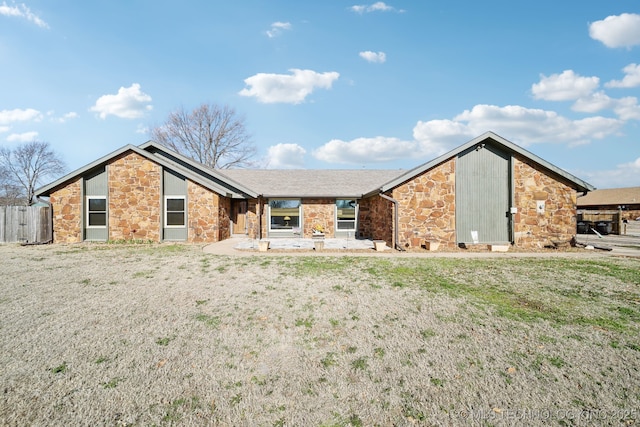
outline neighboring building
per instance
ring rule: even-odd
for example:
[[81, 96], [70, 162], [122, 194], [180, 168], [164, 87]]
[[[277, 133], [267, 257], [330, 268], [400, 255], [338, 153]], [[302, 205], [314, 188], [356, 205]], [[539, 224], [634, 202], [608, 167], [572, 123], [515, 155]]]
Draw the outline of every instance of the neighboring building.
[[420, 247], [426, 240], [439, 242], [443, 247], [454, 247], [460, 244], [514, 244], [521, 247], [537, 247], [570, 240], [576, 231], [576, 191], [585, 193], [594, 189], [591, 185], [493, 133], [488, 132], [433, 160], [409, 171], [393, 170], [213, 170], [152, 142], [138, 146], [126, 146], [38, 190], [36, 196], [49, 196], [53, 209], [54, 242], [69, 242], [144, 239], [160, 241], [214, 242], [226, 239], [233, 234], [244, 234], [252, 238], [311, 237], [314, 228], [321, 227], [327, 237], [349, 237], [385, 240], [389, 246], [400, 248]]
[[602, 189], [589, 192], [585, 197], [579, 197], [577, 201], [577, 207], [582, 210], [589, 211], [620, 211], [622, 219], [633, 220], [640, 217], [640, 187], [627, 187], [625, 188]]

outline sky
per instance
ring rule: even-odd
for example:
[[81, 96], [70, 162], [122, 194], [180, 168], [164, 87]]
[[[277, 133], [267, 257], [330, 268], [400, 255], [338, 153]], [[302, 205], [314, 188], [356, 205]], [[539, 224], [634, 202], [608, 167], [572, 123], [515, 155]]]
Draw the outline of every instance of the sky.
[[34, 140], [48, 142], [71, 172], [126, 145], [140, 145], [150, 139], [149, 129], [164, 122], [172, 111], [208, 104], [232, 107], [243, 120], [256, 150], [256, 166], [271, 168], [338, 169], [412, 169], [490, 130], [598, 188], [640, 186], [640, 4], [637, 0], [532, 1], [392, 0], [381, 2], [353, 0], [240, 0], [236, 1], [94, 0], [27, 0], [23, 2], [0, 0], [0, 147], [12, 148]]

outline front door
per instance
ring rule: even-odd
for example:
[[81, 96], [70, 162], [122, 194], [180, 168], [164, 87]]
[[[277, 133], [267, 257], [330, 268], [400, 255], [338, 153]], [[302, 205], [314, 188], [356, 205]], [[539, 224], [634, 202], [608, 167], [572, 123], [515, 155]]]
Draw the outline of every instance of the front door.
[[247, 201], [243, 200], [234, 200], [233, 203], [232, 214], [233, 230], [233, 234], [246, 234], [246, 227]]

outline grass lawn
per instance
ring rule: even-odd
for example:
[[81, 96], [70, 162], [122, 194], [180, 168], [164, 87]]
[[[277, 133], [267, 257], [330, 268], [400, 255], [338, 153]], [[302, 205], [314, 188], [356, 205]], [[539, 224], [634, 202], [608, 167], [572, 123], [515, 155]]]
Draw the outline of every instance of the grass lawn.
[[102, 245], [0, 246], [0, 425], [199, 425], [320, 426], [465, 425], [637, 425], [640, 420], [640, 260], [608, 257], [581, 259], [573, 257], [488, 259], [285, 256], [228, 257], [203, 254], [200, 246], [174, 245]]

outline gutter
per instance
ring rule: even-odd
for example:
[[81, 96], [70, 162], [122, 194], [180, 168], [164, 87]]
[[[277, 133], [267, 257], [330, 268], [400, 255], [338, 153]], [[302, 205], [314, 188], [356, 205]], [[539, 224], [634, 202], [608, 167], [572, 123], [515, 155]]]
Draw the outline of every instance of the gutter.
[[398, 243], [399, 238], [398, 237], [399, 229], [398, 206], [398, 201], [391, 197], [386, 195], [383, 193], [379, 193], [379, 196], [387, 200], [391, 201], [394, 205], [394, 231], [393, 236], [395, 249], [399, 251], [405, 251]]

